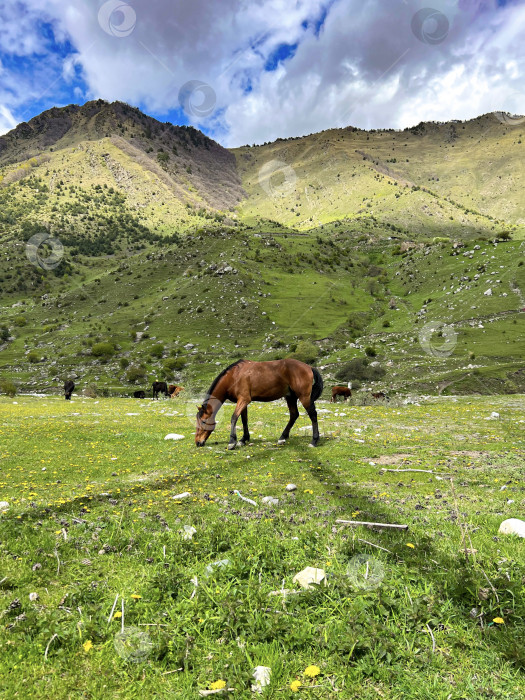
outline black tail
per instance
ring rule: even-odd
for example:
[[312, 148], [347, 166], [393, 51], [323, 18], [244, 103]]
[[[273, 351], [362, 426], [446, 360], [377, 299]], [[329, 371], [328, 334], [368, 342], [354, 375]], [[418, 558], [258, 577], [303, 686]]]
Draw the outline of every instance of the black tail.
[[312, 367], [313, 376], [314, 380], [312, 387], [311, 395], [310, 399], [312, 403], [317, 400], [321, 395], [324, 387], [324, 383], [321, 375], [316, 368]]

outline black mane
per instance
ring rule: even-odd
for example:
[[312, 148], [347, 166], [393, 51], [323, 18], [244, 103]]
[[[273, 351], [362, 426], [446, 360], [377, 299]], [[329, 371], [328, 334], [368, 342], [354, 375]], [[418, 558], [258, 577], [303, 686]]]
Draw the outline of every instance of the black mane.
[[214, 380], [211, 385], [205, 397], [203, 404], [204, 409], [208, 401], [213, 394], [213, 392], [220, 379], [228, 372], [233, 368], [241, 363], [245, 362], [246, 360], [240, 359], [224, 369]]

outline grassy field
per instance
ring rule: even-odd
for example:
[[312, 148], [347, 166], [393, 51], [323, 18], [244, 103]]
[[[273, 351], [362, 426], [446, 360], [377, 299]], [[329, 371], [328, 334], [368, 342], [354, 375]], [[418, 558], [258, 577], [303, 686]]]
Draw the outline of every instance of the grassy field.
[[[322, 439], [318, 449], [308, 449], [309, 421], [302, 415], [287, 446], [277, 447], [276, 442], [287, 417], [283, 403], [250, 407], [252, 444], [233, 453], [226, 450], [230, 409], [221, 412], [222, 422], [203, 450], [193, 445], [195, 402], [74, 398], [70, 403], [53, 396], [0, 397], [0, 502], [0, 526], [1, 698], [197, 698], [200, 690], [227, 687], [235, 698], [251, 698], [252, 670], [259, 665], [272, 667], [271, 682], [262, 697], [398, 699], [522, 698], [525, 694], [525, 626], [523, 540], [497, 534], [501, 520], [524, 515], [525, 396], [447, 397], [370, 406], [318, 404]], [[285, 595], [282, 590], [300, 590], [292, 577], [307, 566], [324, 569], [327, 584]], [[409, 524], [407, 532], [337, 525], [339, 519]], [[280, 499], [277, 505], [262, 504], [264, 495]], [[178, 441], [163, 440], [169, 432], [185, 436]], [[381, 468], [432, 470], [392, 473]], [[294, 493], [284, 490], [289, 481], [298, 485]], [[242, 500], [234, 491], [257, 502], [255, 506]], [[187, 491], [190, 498], [172, 498]]]

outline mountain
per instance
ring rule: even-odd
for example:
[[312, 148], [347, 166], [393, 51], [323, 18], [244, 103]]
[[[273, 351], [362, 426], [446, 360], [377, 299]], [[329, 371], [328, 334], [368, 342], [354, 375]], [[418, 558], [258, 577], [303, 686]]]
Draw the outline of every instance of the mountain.
[[0, 138], [0, 383], [14, 381], [22, 390], [56, 390], [65, 377], [74, 376], [79, 387], [104, 392], [128, 393], [158, 378], [181, 381], [190, 393], [204, 389], [221, 367], [242, 356], [265, 359], [293, 355], [320, 364], [328, 387], [349, 361], [357, 361], [356, 382], [395, 392], [525, 392], [523, 315], [525, 287], [523, 172], [520, 129], [489, 115], [464, 123], [422, 124], [410, 130], [365, 132], [351, 127], [263, 145], [227, 150], [195, 129], [163, 124], [124, 104], [98, 101], [49, 110]]

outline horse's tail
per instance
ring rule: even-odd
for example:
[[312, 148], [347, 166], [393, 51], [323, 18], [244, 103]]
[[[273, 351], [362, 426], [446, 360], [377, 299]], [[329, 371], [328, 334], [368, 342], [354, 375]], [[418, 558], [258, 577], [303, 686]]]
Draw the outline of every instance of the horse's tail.
[[317, 400], [321, 395], [324, 387], [324, 383], [322, 377], [320, 373], [316, 368], [312, 367], [313, 377], [313, 382], [310, 399], [312, 403]]

